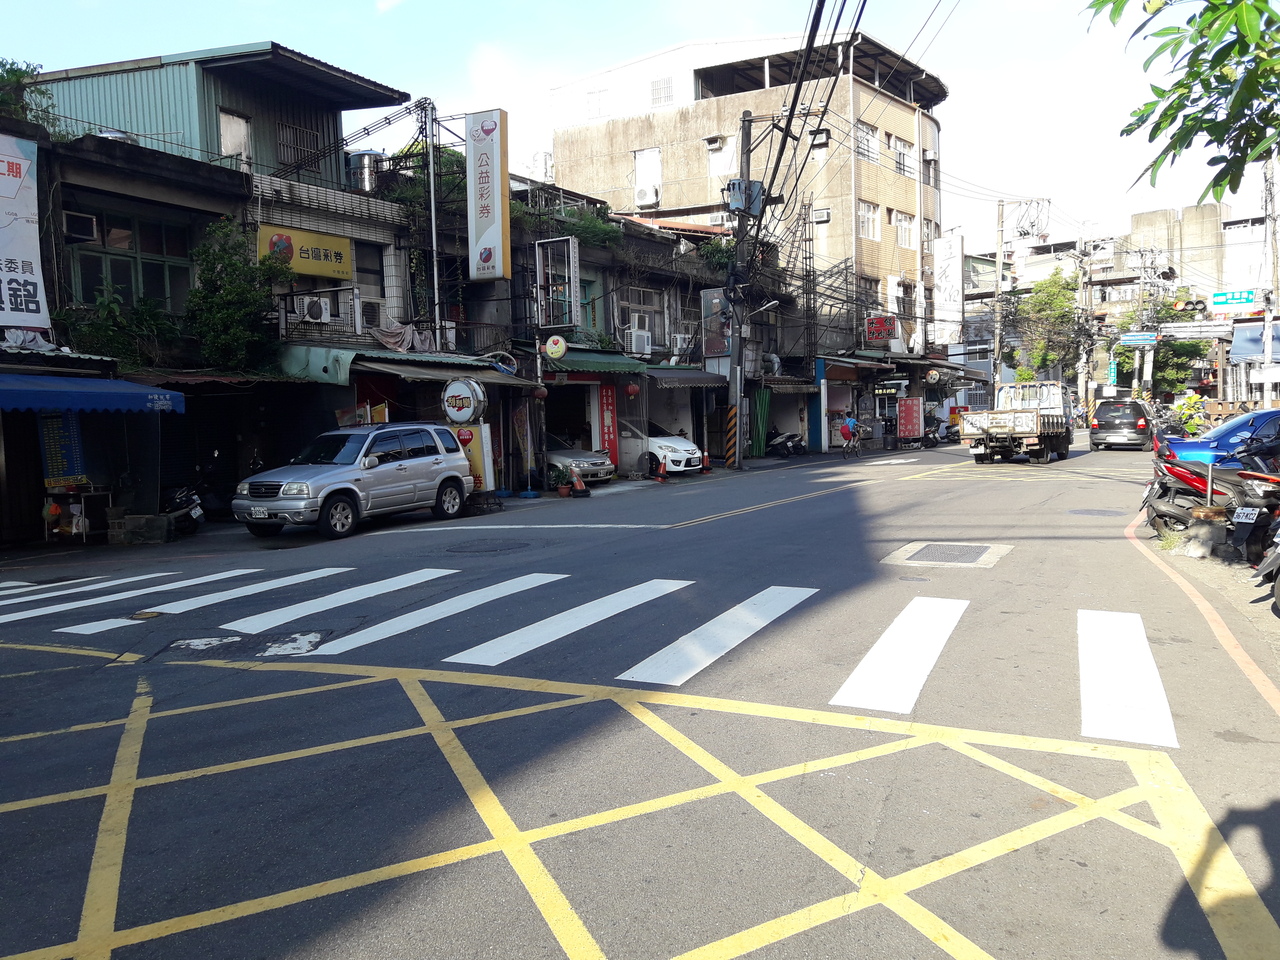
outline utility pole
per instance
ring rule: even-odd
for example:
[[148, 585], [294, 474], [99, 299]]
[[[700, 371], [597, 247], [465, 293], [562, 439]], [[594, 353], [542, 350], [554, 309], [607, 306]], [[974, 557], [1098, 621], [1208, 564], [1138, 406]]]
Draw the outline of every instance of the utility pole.
[[747, 192], [735, 225], [735, 258], [731, 280], [726, 292], [733, 313], [731, 347], [728, 420], [726, 427], [726, 464], [729, 469], [741, 470], [745, 452], [743, 422], [745, 418], [743, 383], [744, 340], [747, 329], [747, 307], [745, 296], [748, 256], [750, 172], [750, 161], [752, 134], [750, 110], [745, 110], [742, 115], [740, 131], [740, 163], [739, 176]]
[[1001, 297], [1003, 275], [1004, 201], [999, 199], [997, 214], [997, 240], [995, 256], [995, 277], [993, 307], [993, 340], [992, 381], [993, 399], [995, 389], [999, 382], [1002, 373], [1003, 335], [1003, 317]]
[[1263, 329], [1263, 359], [1264, 381], [1262, 385], [1264, 407], [1271, 407], [1275, 395], [1275, 386], [1270, 369], [1273, 363], [1273, 324], [1280, 288], [1280, 252], [1277, 248], [1277, 214], [1275, 198], [1275, 182], [1274, 159], [1269, 157], [1264, 166], [1266, 212], [1272, 271], [1272, 293], [1267, 299]]

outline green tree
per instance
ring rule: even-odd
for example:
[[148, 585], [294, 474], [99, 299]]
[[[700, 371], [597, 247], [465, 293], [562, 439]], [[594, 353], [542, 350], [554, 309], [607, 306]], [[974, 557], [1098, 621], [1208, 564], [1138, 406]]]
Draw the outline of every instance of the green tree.
[[[1211, 195], [1219, 201], [1227, 191], [1237, 192], [1247, 166], [1274, 156], [1280, 124], [1280, 17], [1267, 0], [1186, 0], [1177, 4], [1161, 0], [1143, 0], [1143, 10], [1148, 15], [1132, 34], [1159, 42], [1145, 62], [1144, 70], [1167, 54], [1171, 83], [1167, 86], [1151, 84], [1152, 99], [1136, 109], [1121, 134], [1130, 135], [1146, 129], [1149, 142], [1166, 141], [1146, 169], [1153, 185], [1162, 167], [1201, 141], [1219, 151], [1208, 163], [1216, 168], [1199, 200]], [[1089, 0], [1095, 18], [1105, 14], [1114, 25], [1123, 17], [1132, 0]], [[1182, 25], [1168, 23], [1167, 11], [1174, 6], [1190, 7], [1191, 13]]]
[[1077, 274], [1064, 275], [1061, 267], [1057, 267], [1050, 276], [1033, 284], [1031, 293], [1020, 299], [1014, 332], [1021, 340], [1031, 367], [1041, 372], [1059, 364], [1073, 367], [1079, 356], [1080, 340], [1076, 297], [1079, 284]]
[[199, 285], [190, 293], [187, 303], [187, 327], [198, 340], [206, 362], [222, 369], [239, 370], [259, 368], [272, 359], [272, 344], [264, 333], [264, 318], [276, 308], [273, 285], [289, 283], [295, 277], [292, 269], [280, 258], [270, 255], [258, 259], [254, 240], [233, 220], [225, 218], [208, 227], [204, 241], [192, 253]]
[[[1206, 356], [1211, 346], [1210, 342], [1173, 340], [1159, 343], [1154, 353], [1152, 390], [1157, 397], [1166, 393], [1181, 394], [1196, 362]], [[1162, 300], [1148, 307], [1146, 312], [1155, 324], [1187, 322], [1197, 319], [1194, 315], [1175, 311], [1172, 300]], [[1122, 383], [1132, 382], [1135, 352], [1132, 347], [1117, 347], [1114, 352], [1117, 364], [1117, 380]], [[1123, 331], [1138, 325], [1139, 312], [1135, 310], [1117, 322], [1117, 328]], [[1174, 296], [1184, 300], [1187, 295], [1185, 291]]]

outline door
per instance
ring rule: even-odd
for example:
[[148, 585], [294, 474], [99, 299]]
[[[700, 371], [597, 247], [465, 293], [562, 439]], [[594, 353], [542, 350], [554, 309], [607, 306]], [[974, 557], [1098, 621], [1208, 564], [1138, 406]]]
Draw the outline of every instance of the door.
[[364, 472], [364, 486], [371, 514], [413, 505], [415, 496], [415, 486], [411, 468], [406, 459], [399, 432], [378, 434], [366, 452], [366, 456], [378, 457], [378, 465]]
[[431, 430], [402, 431], [402, 440], [414, 485], [414, 503], [420, 507], [434, 504], [440, 474], [445, 461]]

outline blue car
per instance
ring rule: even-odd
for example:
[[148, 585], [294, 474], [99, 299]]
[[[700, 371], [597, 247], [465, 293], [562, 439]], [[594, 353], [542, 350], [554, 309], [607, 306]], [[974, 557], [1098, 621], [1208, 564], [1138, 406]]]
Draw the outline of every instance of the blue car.
[[1231, 456], [1231, 452], [1236, 449], [1247, 440], [1254, 437], [1264, 440], [1275, 440], [1280, 433], [1280, 409], [1268, 409], [1240, 415], [1217, 426], [1200, 437], [1190, 438], [1165, 437], [1161, 439], [1157, 454], [1164, 459], [1176, 459], [1209, 462], [1226, 466], [1240, 466], [1239, 461]]

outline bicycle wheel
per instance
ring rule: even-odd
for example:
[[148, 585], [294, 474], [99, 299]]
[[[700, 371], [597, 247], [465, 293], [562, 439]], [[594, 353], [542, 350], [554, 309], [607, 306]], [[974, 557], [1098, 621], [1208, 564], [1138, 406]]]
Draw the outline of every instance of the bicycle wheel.
[[862, 445], [861, 437], [858, 437], [851, 441], [853, 448], [853, 452], [856, 457], [860, 458], [861, 455]]
[[843, 442], [845, 443], [842, 446], [842, 458], [847, 460], [850, 454], [850, 448], [853, 440]]

